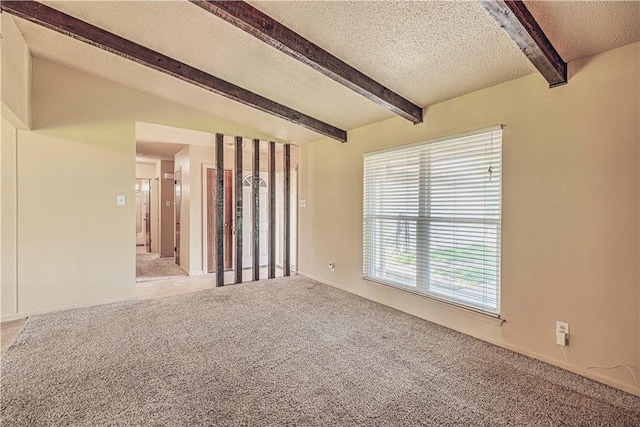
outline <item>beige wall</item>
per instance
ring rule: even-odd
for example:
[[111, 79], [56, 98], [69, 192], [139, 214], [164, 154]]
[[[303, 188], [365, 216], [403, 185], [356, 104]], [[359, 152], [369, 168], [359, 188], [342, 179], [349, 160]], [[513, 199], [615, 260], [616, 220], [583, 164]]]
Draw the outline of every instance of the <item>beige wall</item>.
[[30, 104], [31, 86], [31, 59], [28, 49], [11, 16], [3, 13], [0, 17], [2, 28], [2, 39], [0, 45], [0, 86], [2, 121], [1, 120], [0, 181], [1, 194], [0, 199], [0, 312], [1, 316], [13, 316], [17, 311], [17, 236], [16, 232], [17, 220], [17, 192], [16, 188], [17, 172], [17, 138], [18, 132], [29, 127], [31, 120]]
[[[568, 85], [550, 90], [541, 75], [532, 75], [429, 107], [423, 124], [415, 126], [398, 117], [351, 131], [346, 145], [328, 139], [303, 146], [300, 198], [308, 201], [308, 207], [300, 209], [300, 272], [349, 291], [526, 354], [567, 367], [560, 349], [555, 343], [555, 320], [565, 321], [571, 324], [569, 358], [580, 366], [629, 364], [637, 374], [640, 356], [639, 226], [640, 48], [639, 42], [570, 65], [571, 77]], [[505, 124], [503, 139], [502, 307], [503, 327], [495, 320], [422, 297], [362, 280], [362, 153], [496, 125]], [[579, 372], [635, 393], [639, 393], [627, 369], [597, 369]], [[335, 273], [328, 270], [328, 261], [336, 261]]]
[[[135, 120], [212, 132], [261, 135], [251, 129], [198, 112], [34, 57], [32, 80], [32, 131], [19, 130], [17, 140], [17, 180], [2, 168], [2, 185], [16, 185], [18, 205], [17, 234], [17, 273], [18, 313], [2, 313], [2, 320], [45, 311], [133, 298], [135, 294], [135, 232], [134, 188], [135, 172]], [[117, 195], [126, 195], [127, 206], [116, 206]], [[7, 71], [3, 62], [3, 78]]]
[[156, 172], [156, 164], [140, 163], [136, 163], [135, 168], [135, 175], [137, 179], [153, 179], [157, 177]]
[[191, 192], [190, 186], [191, 180], [190, 157], [191, 146], [187, 146], [177, 153], [174, 158], [175, 172], [180, 171], [181, 185], [181, 201], [178, 207], [180, 215], [180, 235], [179, 239], [180, 253], [180, 266], [188, 272], [191, 272], [190, 248], [191, 236], [190, 238]]
[[[18, 140], [18, 272], [19, 312], [29, 313], [58, 308], [133, 298], [135, 294], [134, 282], [135, 268], [134, 188], [135, 170], [133, 125], [118, 121], [109, 123], [91, 123], [56, 129], [55, 136], [47, 130], [21, 133]], [[126, 206], [116, 206], [117, 195], [126, 195]], [[34, 102], [34, 119], [38, 116], [37, 103]], [[34, 89], [40, 83], [36, 74]]]
[[16, 179], [16, 149], [17, 131], [15, 127], [4, 118], [2, 118], [0, 161], [0, 168], [2, 177], [0, 183], [0, 236], [1, 240], [0, 251], [0, 281], [1, 285], [0, 304], [0, 312], [3, 316], [15, 314], [17, 310], [17, 300], [16, 253], [17, 249], [16, 230]]
[[2, 78], [0, 83], [2, 92], [2, 115], [11, 121], [15, 126], [27, 128], [31, 126], [31, 56], [24, 40], [15, 23], [14, 18], [4, 12], [0, 16], [2, 27]]
[[[203, 199], [202, 195], [203, 189], [203, 164], [209, 164], [213, 165], [215, 161], [215, 151], [214, 147], [206, 147], [193, 145], [190, 152], [191, 172], [191, 197], [190, 222], [191, 226], [190, 231], [191, 238], [190, 242], [191, 260], [191, 265], [190, 274], [204, 274], [203, 263], [203, 241], [206, 237], [203, 233]], [[234, 157], [225, 155], [225, 159], [228, 157]]]

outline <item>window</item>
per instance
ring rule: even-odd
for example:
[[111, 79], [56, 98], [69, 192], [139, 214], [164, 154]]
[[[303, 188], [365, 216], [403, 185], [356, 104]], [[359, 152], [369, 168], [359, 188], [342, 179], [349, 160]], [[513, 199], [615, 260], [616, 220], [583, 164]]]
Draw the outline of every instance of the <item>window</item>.
[[364, 154], [364, 236], [363, 240], [364, 278], [399, 287], [474, 309], [498, 315], [500, 305], [501, 164], [502, 129], [498, 127], [481, 132], [395, 149]]
[[[242, 183], [243, 187], [252, 187], [253, 181], [253, 175], [246, 175], [243, 179]], [[260, 176], [258, 181], [259, 183], [259, 187], [262, 188], [267, 188], [267, 184], [265, 179], [264, 178]]]

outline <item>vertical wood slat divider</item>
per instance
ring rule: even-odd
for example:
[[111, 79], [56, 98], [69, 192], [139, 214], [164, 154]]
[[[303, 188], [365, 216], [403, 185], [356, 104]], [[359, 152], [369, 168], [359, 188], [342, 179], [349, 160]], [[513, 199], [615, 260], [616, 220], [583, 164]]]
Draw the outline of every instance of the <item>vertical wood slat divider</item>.
[[243, 189], [242, 184], [243, 162], [243, 137], [235, 136], [235, 177], [234, 181], [235, 189], [235, 198], [234, 202], [235, 208], [235, 278], [235, 283], [242, 283], [243, 261]]
[[269, 213], [268, 252], [268, 278], [275, 278], [275, 237], [276, 195], [276, 173], [275, 169], [276, 165], [275, 158], [275, 141], [269, 141], [269, 150], [268, 193]]
[[216, 251], [216, 286], [224, 286], [224, 170], [223, 153], [224, 149], [223, 140], [223, 135], [218, 133], [216, 136], [216, 144], [215, 149], [216, 153], [216, 157], [215, 161], [216, 165], [216, 231], [215, 241]]
[[290, 201], [290, 145], [285, 143], [284, 147], [284, 209], [283, 245], [284, 249], [283, 260], [283, 276], [290, 276], [290, 219], [290, 208], [291, 210]]
[[260, 279], [260, 237], [259, 233], [260, 215], [259, 197], [260, 195], [260, 164], [259, 160], [260, 144], [260, 139], [253, 139], [253, 150], [254, 154], [253, 159], [252, 197], [253, 204], [252, 209], [253, 216], [252, 223], [253, 260], [253, 280], [256, 281]]

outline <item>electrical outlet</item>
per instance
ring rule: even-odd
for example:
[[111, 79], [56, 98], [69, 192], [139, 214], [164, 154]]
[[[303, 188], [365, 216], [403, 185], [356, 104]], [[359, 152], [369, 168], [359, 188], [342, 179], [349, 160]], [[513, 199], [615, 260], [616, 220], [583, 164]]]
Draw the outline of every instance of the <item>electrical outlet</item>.
[[556, 340], [558, 345], [564, 346], [568, 345], [569, 339], [569, 323], [558, 321], [556, 323]]

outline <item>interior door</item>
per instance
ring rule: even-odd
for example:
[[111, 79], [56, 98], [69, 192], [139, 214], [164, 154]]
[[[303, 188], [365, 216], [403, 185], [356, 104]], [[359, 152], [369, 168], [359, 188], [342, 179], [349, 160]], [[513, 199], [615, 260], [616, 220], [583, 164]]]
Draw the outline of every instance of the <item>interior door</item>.
[[144, 224], [144, 205], [143, 207], [144, 200], [142, 190], [142, 179], [136, 179], [135, 188], [135, 200], [136, 222], [136, 246], [143, 246], [145, 242], [145, 238], [144, 233], [145, 229]]
[[175, 197], [174, 201], [175, 211], [175, 263], [180, 265], [180, 227], [181, 195], [182, 191], [181, 174], [181, 168], [175, 172], [174, 177]]
[[147, 252], [151, 252], [151, 187], [151, 180], [144, 180], [146, 181], [143, 185], [144, 202], [145, 218], [145, 246]]
[[[211, 273], [215, 272], [216, 266], [215, 242], [216, 224], [215, 216], [216, 212], [216, 170], [213, 168], [206, 168], [206, 183], [207, 187], [206, 191], [207, 215], [206, 221], [207, 225], [207, 272]], [[224, 170], [224, 227], [223, 231], [224, 237], [224, 269], [229, 270], [233, 269], [233, 235], [234, 231], [233, 224], [233, 170]]]
[[216, 268], [215, 249], [215, 229], [216, 225], [215, 220], [215, 184], [216, 170], [213, 168], [206, 168], [206, 183], [207, 187], [206, 191], [207, 215], [206, 221], [207, 227], [207, 273], [214, 273]]

